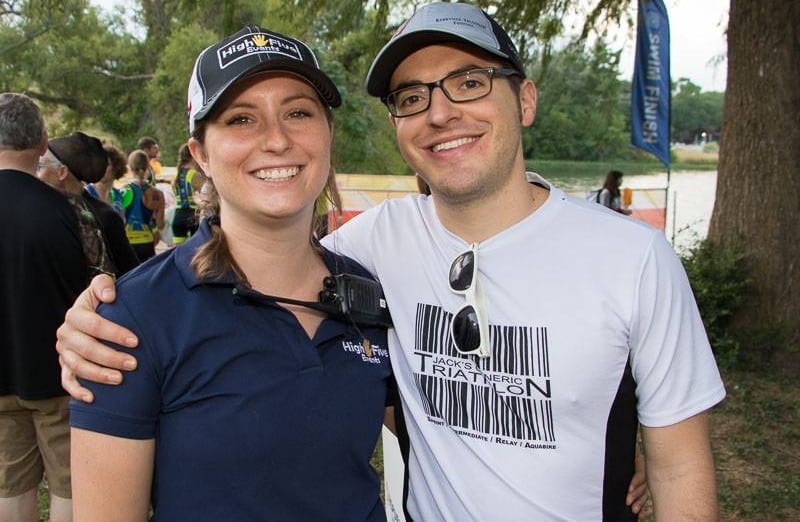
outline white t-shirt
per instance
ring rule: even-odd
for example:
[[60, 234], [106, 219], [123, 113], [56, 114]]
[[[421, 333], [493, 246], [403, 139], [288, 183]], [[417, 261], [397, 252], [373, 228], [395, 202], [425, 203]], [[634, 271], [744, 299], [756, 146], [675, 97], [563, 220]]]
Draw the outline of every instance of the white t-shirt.
[[[388, 347], [402, 400], [411, 444], [409, 510], [415, 521], [443, 520], [458, 521], [602, 520], [604, 496], [628, 489], [635, 425], [618, 421], [626, 416], [652, 427], [671, 425], [709, 408], [723, 399], [725, 392], [685, 272], [661, 231], [551, 187], [548, 199], [533, 215], [477, 245], [480, 284], [486, 299], [492, 352], [488, 360], [456, 353], [449, 336], [449, 320], [464, 302], [464, 297], [449, 290], [448, 275], [452, 260], [471, 246], [445, 229], [438, 220], [431, 197], [414, 196], [388, 201], [358, 216], [323, 242], [326, 247], [355, 259], [380, 279], [396, 326]], [[533, 173], [528, 180], [549, 185]], [[620, 504], [619, 494], [605, 502]]]

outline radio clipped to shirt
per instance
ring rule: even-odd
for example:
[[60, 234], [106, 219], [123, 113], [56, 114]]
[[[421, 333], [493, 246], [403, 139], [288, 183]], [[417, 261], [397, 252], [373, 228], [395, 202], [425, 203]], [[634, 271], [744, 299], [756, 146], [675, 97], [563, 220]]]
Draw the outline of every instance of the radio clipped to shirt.
[[233, 290], [234, 294], [255, 302], [266, 301], [298, 305], [324, 312], [343, 321], [351, 322], [361, 327], [368, 327], [387, 328], [392, 327], [393, 323], [380, 285], [376, 280], [350, 274], [338, 274], [325, 277], [323, 281], [323, 289], [319, 293], [319, 301], [313, 302], [263, 294], [254, 290], [238, 285]]

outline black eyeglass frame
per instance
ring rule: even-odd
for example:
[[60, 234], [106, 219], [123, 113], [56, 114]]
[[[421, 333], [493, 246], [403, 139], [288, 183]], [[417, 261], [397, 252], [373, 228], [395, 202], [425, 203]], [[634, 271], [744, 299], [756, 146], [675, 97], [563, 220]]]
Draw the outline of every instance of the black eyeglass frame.
[[[481, 99], [487, 96], [492, 92], [493, 86], [493, 81], [495, 76], [502, 77], [523, 76], [520, 72], [514, 69], [497, 67], [485, 67], [451, 73], [437, 81], [410, 85], [394, 90], [382, 97], [381, 100], [386, 106], [392, 116], [396, 118], [403, 118], [416, 115], [427, 111], [430, 107], [434, 87], [439, 87], [447, 98], [449, 100], [454, 103], [464, 103]], [[444, 82], [454, 77], [465, 76], [481, 72], [488, 72], [489, 83], [489, 87], [487, 91], [473, 98], [459, 99], [454, 99], [450, 92], [444, 87]], [[392, 100], [396, 94], [411, 89], [417, 89], [421, 87], [427, 87], [428, 92], [427, 103], [424, 108], [416, 111], [401, 115], [397, 113], [397, 106]]]
[[[478, 265], [477, 244], [472, 244], [470, 249], [456, 256], [451, 264], [448, 280], [450, 290], [465, 297], [465, 302], [453, 315], [450, 325], [449, 333], [454, 346], [458, 352], [467, 355], [476, 355], [481, 358], [489, 358], [491, 354], [488, 320], [486, 310], [485, 297], [479, 282], [478, 273]], [[453, 284], [464, 280], [462, 270], [468, 266], [472, 269], [469, 280], [464, 288], [454, 286]], [[473, 347], [465, 347], [470, 338], [474, 338], [476, 333], [478, 337], [478, 344]], [[463, 330], [459, 331], [455, 330], [462, 325], [470, 331]], [[471, 260], [468, 264], [462, 261], [471, 256]], [[474, 315], [474, 320], [469, 319], [469, 315]]]

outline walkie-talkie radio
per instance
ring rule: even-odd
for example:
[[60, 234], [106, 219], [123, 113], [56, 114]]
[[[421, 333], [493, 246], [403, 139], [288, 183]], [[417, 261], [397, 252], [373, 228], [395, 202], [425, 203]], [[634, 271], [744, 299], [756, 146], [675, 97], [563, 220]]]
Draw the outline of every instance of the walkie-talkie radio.
[[323, 281], [323, 289], [319, 294], [319, 302], [323, 304], [335, 305], [344, 316], [349, 317], [358, 324], [392, 327], [392, 320], [380, 284], [372, 279], [349, 274], [339, 274], [325, 277]]
[[392, 327], [392, 320], [380, 285], [377, 281], [367, 278], [349, 274], [340, 274], [324, 277], [323, 282], [323, 290], [319, 292], [318, 302], [312, 302], [277, 296], [263, 294], [252, 289], [237, 284], [233, 290], [233, 294], [255, 303], [278, 302], [302, 306], [323, 312], [361, 327], [376, 327], [385, 328]]

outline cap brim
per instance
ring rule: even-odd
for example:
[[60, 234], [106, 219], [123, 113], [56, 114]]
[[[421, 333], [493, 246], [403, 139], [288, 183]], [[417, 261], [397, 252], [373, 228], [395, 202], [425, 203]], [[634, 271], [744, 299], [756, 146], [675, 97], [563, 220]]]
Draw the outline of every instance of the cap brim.
[[243, 72], [226, 83], [213, 98], [207, 101], [204, 105], [193, 117], [194, 121], [199, 121], [205, 118], [213, 109], [217, 103], [221, 99], [231, 86], [241, 81], [258, 74], [266, 72], [286, 72], [296, 75], [310, 84], [318, 94], [322, 102], [333, 108], [339, 107], [341, 103], [341, 96], [335, 84], [321, 71], [296, 60], [289, 59], [285, 60], [274, 59]]

